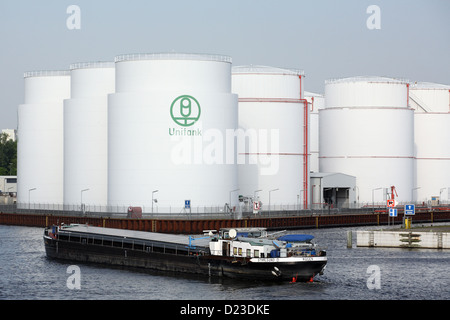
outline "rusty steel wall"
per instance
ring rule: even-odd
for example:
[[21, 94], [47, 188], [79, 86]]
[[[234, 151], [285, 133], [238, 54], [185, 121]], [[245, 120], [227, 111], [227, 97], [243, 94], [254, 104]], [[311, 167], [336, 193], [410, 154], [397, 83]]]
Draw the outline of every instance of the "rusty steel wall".
[[[216, 230], [227, 227], [265, 227], [272, 230], [289, 229], [316, 228], [346, 226], [373, 225], [383, 225], [388, 224], [388, 215], [379, 213], [369, 214], [311, 215], [307, 216], [287, 217], [261, 218], [250, 218], [237, 220], [233, 219], [187, 219], [183, 220], [163, 219], [138, 219], [116, 218], [88, 217], [81, 217], [58, 215], [24, 214], [10, 213], [0, 213], [0, 224], [7, 225], [13, 225], [37, 227], [44, 227], [53, 225], [77, 223], [112, 228], [146, 231], [168, 233], [197, 234], [201, 233], [205, 230]], [[441, 222], [450, 221], [450, 211], [444, 211], [442, 212], [422, 212], [416, 213], [413, 217], [414, 223], [437, 222]], [[400, 225], [403, 220], [403, 215], [400, 215], [394, 219], [391, 217], [389, 222]]]

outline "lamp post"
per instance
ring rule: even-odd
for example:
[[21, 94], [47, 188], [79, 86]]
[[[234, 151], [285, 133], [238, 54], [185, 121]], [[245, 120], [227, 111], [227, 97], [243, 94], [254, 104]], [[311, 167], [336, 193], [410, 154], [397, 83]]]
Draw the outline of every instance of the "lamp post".
[[374, 192], [375, 190], [379, 190], [383, 188], [381, 187], [373, 189], [372, 190], [372, 200], [373, 212], [374, 210]]
[[269, 191], [269, 216], [270, 218], [271, 208], [270, 210], [271, 204], [271, 193], [272, 191], [276, 191], [280, 189], [278, 188], [274, 189], [273, 189]]
[[[304, 190], [303, 189], [299, 191], [301, 192], [297, 195], [297, 206], [299, 212], [300, 209], [300, 205], [302, 201], [301, 195], [303, 194]], [[305, 209], [304, 206], [303, 209]]]
[[415, 187], [417, 188], [413, 188], [411, 192], [411, 200], [414, 204], [415, 203], [414, 198], [414, 190], [420, 189], [422, 187]]
[[33, 188], [29, 189], [29, 200], [28, 198], [29, 205], [29, 209], [30, 211], [30, 206], [31, 202], [30, 199], [31, 191], [33, 191], [37, 189], [38, 188]]
[[355, 193], [356, 203], [357, 205], [354, 207], [359, 207], [359, 196], [360, 192], [359, 191], [359, 187], [355, 185], [354, 189]]
[[88, 187], [87, 189], [85, 189], [81, 190], [81, 210], [84, 215], [85, 212], [83, 202], [83, 192], [90, 190]]
[[439, 194], [439, 203], [442, 203], [442, 191], [446, 189], [445, 187], [443, 188], [441, 188]]
[[254, 200], [256, 200], [256, 193], [262, 191], [262, 189], [258, 189], [260, 190], [255, 190], [254, 193]]
[[158, 201], [156, 200], [158, 199], [154, 199], [154, 194], [158, 192], [160, 190], [156, 190], [152, 191], [152, 215], [153, 213], [153, 205], [155, 201], [155, 200]]

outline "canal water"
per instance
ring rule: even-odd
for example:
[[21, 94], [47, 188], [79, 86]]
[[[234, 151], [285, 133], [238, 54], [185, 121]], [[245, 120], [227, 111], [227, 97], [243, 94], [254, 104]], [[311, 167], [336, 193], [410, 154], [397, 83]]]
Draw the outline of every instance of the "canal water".
[[[206, 277], [104, 267], [98, 265], [61, 262], [46, 259], [42, 236], [44, 228], [36, 228], [0, 225], [0, 300], [156, 300], [250, 300], [254, 301], [273, 300], [340, 300], [344, 299], [359, 300], [450, 300], [450, 250], [383, 248], [356, 248], [356, 229], [370, 229], [374, 227], [315, 229], [299, 230], [300, 233], [313, 234], [317, 243], [327, 248], [328, 264], [324, 274], [316, 277], [313, 283], [273, 283], [237, 281], [222, 279], [210, 279]], [[353, 248], [347, 248], [347, 234], [349, 230], [353, 231]], [[75, 274], [79, 275], [78, 281], [72, 280]]]

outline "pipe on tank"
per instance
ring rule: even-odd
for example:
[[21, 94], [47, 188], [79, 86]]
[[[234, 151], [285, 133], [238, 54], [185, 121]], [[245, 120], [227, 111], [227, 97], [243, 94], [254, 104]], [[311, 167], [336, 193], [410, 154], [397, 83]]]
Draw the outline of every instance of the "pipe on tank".
[[290, 98], [238, 98], [238, 102], [273, 102], [296, 103], [303, 103], [304, 107], [304, 112], [303, 119], [304, 123], [303, 128], [304, 129], [303, 136], [304, 136], [303, 149], [303, 195], [304, 193], [303, 200], [304, 208], [308, 207], [308, 152], [308, 134], [309, 130], [308, 123], [308, 101], [302, 98], [302, 82], [301, 75], [299, 75], [300, 87], [300, 99]]
[[406, 84], [407, 88], [407, 107], [409, 107], [409, 87], [410, 89], [409, 83]]
[[304, 204], [304, 208], [308, 208], [308, 130], [309, 132], [308, 123], [308, 104], [307, 100], [302, 98], [302, 80], [301, 75], [299, 75], [300, 89], [300, 100], [304, 105], [304, 128], [303, 161], [303, 183], [304, 201], [303, 199]]

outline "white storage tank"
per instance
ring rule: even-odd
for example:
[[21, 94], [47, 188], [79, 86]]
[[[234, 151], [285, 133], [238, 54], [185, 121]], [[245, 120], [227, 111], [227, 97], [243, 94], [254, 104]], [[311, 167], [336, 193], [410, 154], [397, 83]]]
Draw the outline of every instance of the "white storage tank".
[[450, 112], [450, 86], [441, 84], [426, 82], [415, 82], [410, 85], [409, 98], [411, 107], [413, 108], [418, 112], [437, 112], [446, 113]]
[[440, 84], [419, 82], [411, 84], [410, 89], [410, 98], [411, 106], [415, 108], [414, 120], [415, 122], [415, 133], [414, 137], [416, 166], [416, 184], [417, 188], [413, 194], [415, 201], [427, 204], [430, 202], [432, 197], [439, 197], [439, 200], [448, 203], [450, 191], [450, 149], [449, 145], [450, 137], [450, 86]]
[[80, 210], [83, 201], [84, 209], [88, 211], [105, 211], [107, 203], [107, 166], [108, 162], [107, 143], [107, 108], [108, 94], [113, 93], [115, 89], [115, 77], [114, 62], [88, 62], [86, 63], [78, 63], [70, 65], [71, 73], [71, 98], [64, 101], [64, 204], [66, 210]]
[[225, 204], [232, 200], [232, 207], [237, 204], [237, 195], [229, 193], [237, 188], [237, 170], [231, 154], [227, 154], [226, 136], [227, 130], [234, 132], [237, 126], [237, 96], [231, 93], [231, 58], [217, 55], [169, 53], [165, 54], [138, 54], [124, 55], [116, 57], [116, 93], [109, 96], [108, 117], [108, 204], [111, 211], [126, 212], [128, 206], [141, 206], [144, 212], [196, 213], [205, 211], [226, 210]]
[[42, 209], [62, 209], [63, 197], [63, 100], [70, 97], [70, 71], [37, 71], [24, 73], [24, 89], [24, 104], [18, 106], [18, 188], [17, 199], [19, 208]]
[[414, 183], [414, 124], [413, 109], [408, 107], [408, 82], [391, 78], [377, 77], [353, 77], [349, 78], [325, 81], [325, 108], [319, 111], [319, 164], [321, 172], [337, 172], [351, 175], [356, 177], [357, 197], [362, 204], [369, 204], [373, 201], [380, 204], [386, 199], [385, 189], [395, 186], [398, 195], [397, 202], [410, 201]]
[[246, 197], [259, 199], [262, 203], [261, 209], [267, 211], [271, 205], [270, 210], [308, 208], [309, 172], [309, 141], [308, 137], [309, 113], [307, 102], [303, 97], [304, 75], [302, 71], [264, 66], [239, 66], [233, 68], [232, 89], [239, 97], [239, 129], [246, 138], [245, 143], [241, 143], [238, 150], [239, 158], [238, 164], [239, 170], [239, 193]]

